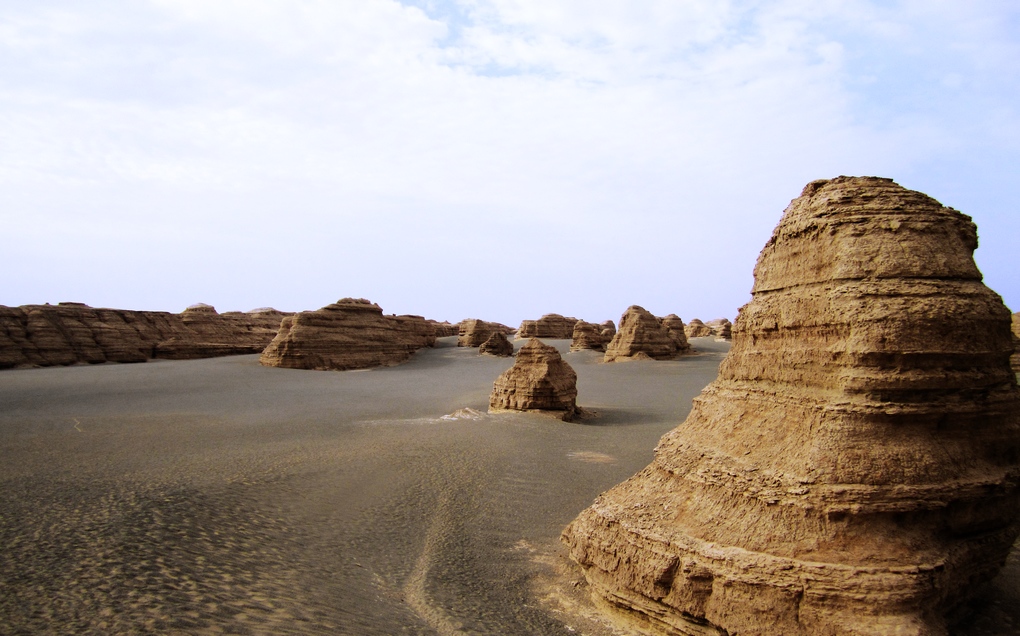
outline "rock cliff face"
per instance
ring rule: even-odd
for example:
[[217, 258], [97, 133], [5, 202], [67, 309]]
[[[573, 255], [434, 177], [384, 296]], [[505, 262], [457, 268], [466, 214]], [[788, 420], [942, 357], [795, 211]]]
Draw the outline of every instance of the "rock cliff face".
[[546, 345], [537, 339], [530, 339], [518, 352], [514, 366], [499, 376], [490, 395], [490, 412], [511, 411], [537, 411], [548, 412], [567, 422], [580, 414], [576, 404], [576, 373], [563, 359], [554, 347]]
[[686, 353], [690, 351], [690, 346], [686, 337], [685, 326], [681, 318], [674, 314], [670, 314], [661, 319], [660, 323], [668, 332], [676, 344], [677, 348], [680, 353]]
[[498, 331], [493, 331], [485, 342], [479, 346], [479, 353], [485, 355], [491, 355], [499, 357], [509, 357], [514, 355], [514, 347], [504, 334]]
[[272, 340], [285, 314], [270, 309], [247, 313], [233, 312], [218, 315], [212, 306], [198, 305], [180, 314], [158, 312], [95, 308], [79, 303], [61, 303], [57, 305], [31, 305], [20, 307], [0, 307], [0, 368], [112, 362], [141, 362], [154, 358], [184, 359], [258, 353]]
[[707, 337], [713, 335], [712, 329], [699, 319], [694, 318], [685, 326], [685, 333], [687, 338], [702, 337]]
[[644, 308], [633, 305], [621, 317], [619, 329], [607, 347], [604, 362], [609, 362], [632, 359], [645, 359], [668, 360], [677, 358], [681, 353], [676, 341], [667, 328], [661, 325], [658, 319]]
[[301, 312], [283, 320], [279, 332], [262, 354], [259, 362], [266, 366], [320, 370], [345, 370], [397, 365], [408, 360], [416, 350], [436, 344], [433, 327], [421, 316], [384, 316], [379, 306], [365, 299], [346, 298], [315, 311]]
[[562, 316], [558, 314], [547, 314], [536, 320], [523, 320], [517, 331], [516, 339], [538, 338], [565, 339], [572, 339], [574, 325], [578, 322], [577, 318]]
[[575, 325], [572, 334], [572, 340], [570, 348], [570, 352], [585, 350], [605, 351], [606, 343], [602, 334], [602, 329], [600, 325], [579, 320]]
[[504, 334], [512, 333], [512, 329], [499, 323], [485, 321], [474, 319], [467, 319], [459, 323], [459, 335], [457, 347], [478, 347], [486, 341], [492, 333], [497, 332]]
[[996, 294], [983, 285], [972, 256], [978, 240], [971, 218], [883, 178], [841, 178], [810, 183], [788, 208], [757, 262], [751, 302], [740, 310], [733, 332], [733, 344], [716, 380], [703, 391], [686, 421], [661, 439], [652, 465], [601, 496], [563, 532], [572, 557], [581, 565], [596, 597], [664, 633], [809, 635], [947, 634], [947, 617], [997, 573], [1020, 530], [1020, 393], [1009, 365], [1010, 315]]
[[1011, 358], [1011, 365], [1015, 372], [1020, 373], [1020, 312], [1012, 314], [1012, 330], [1014, 346], [1014, 352]]

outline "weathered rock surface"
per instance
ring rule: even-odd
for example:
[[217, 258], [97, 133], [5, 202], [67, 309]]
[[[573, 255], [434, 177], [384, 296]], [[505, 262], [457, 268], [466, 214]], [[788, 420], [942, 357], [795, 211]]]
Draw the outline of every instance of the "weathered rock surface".
[[661, 319], [660, 324], [665, 327], [677, 346], [679, 353], [685, 353], [690, 352], [691, 348], [686, 337], [685, 326], [681, 318], [675, 314], [669, 314]]
[[605, 351], [607, 343], [603, 335], [603, 329], [600, 325], [579, 320], [575, 325], [572, 334], [572, 340], [570, 348], [570, 352], [585, 350]]
[[513, 332], [513, 329], [500, 323], [492, 322], [488, 322], [476, 319], [467, 319], [462, 321], [458, 324], [459, 332], [458, 347], [478, 347], [486, 341], [492, 333], [497, 332], [506, 335]]
[[693, 318], [685, 327], [685, 334], [687, 338], [704, 337], [708, 337], [713, 335], [712, 329], [699, 319]]
[[617, 331], [615, 323], [610, 320], [600, 323], [602, 338], [605, 344], [609, 343], [615, 335]]
[[141, 362], [154, 358], [187, 359], [261, 352], [274, 337], [284, 314], [275, 310], [244, 313], [234, 312], [219, 314], [209, 305], [198, 305], [179, 313], [93, 308], [81, 303], [61, 303], [57, 305], [30, 305], [19, 307], [0, 307], [0, 368], [112, 362]]
[[574, 325], [578, 322], [577, 318], [563, 316], [554, 313], [543, 315], [539, 320], [523, 320], [517, 331], [516, 338], [521, 339], [535, 338], [568, 339], [572, 338]]
[[416, 350], [435, 345], [434, 329], [422, 316], [384, 316], [379, 306], [365, 299], [346, 298], [315, 311], [300, 312], [283, 320], [279, 332], [262, 354], [259, 362], [266, 366], [320, 370], [344, 370], [391, 366], [407, 361]]
[[1014, 352], [1011, 358], [1011, 367], [1018, 373], [1020, 373], [1020, 312], [1012, 314], [1012, 329], [1014, 348]]
[[431, 324], [437, 338], [455, 336], [459, 336], [459, 325], [449, 323], [448, 321], [440, 322], [433, 320], [428, 320], [429, 324]]
[[1007, 360], [1010, 348], [1010, 314], [996, 294], [983, 285], [972, 256], [978, 240], [971, 218], [883, 178], [842, 178], [811, 183], [788, 208], [757, 262], [751, 302], [740, 310], [733, 332], [733, 344], [716, 380], [703, 391], [686, 421], [661, 439], [653, 463], [631, 479], [603, 494], [564, 530], [564, 538], [598, 598], [664, 633], [808, 635], [947, 634], [947, 617], [996, 574], [1020, 530], [1020, 392]]
[[604, 362], [638, 359], [670, 360], [678, 357], [682, 353], [668, 329], [661, 325], [658, 319], [644, 308], [635, 305], [628, 308], [621, 318], [618, 331], [606, 348]]
[[493, 331], [483, 344], [479, 345], [479, 353], [485, 355], [491, 355], [501, 357], [509, 357], [514, 355], [514, 347], [504, 334], [498, 331]]
[[718, 340], [730, 340], [732, 336], [732, 323], [726, 318], [718, 318], [709, 321], [704, 324], [711, 329], [712, 335]]
[[580, 411], [576, 404], [576, 373], [555, 348], [532, 338], [518, 352], [515, 364], [497, 378], [490, 396], [490, 412], [511, 411], [537, 411], [548, 412], [565, 421], [570, 421], [579, 415]]

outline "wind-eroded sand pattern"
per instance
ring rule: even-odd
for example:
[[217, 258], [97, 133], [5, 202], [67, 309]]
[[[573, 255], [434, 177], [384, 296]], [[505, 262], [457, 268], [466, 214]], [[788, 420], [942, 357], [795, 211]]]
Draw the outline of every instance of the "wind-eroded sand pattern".
[[[439, 634], [613, 634], [587, 603], [581, 577], [564, 561], [558, 538], [563, 527], [599, 493], [647, 466], [658, 438], [685, 418], [692, 398], [714, 377], [726, 344], [697, 338], [693, 345], [705, 354], [674, 361], [602, 365], [596, 351], [565, 354], [578, 374], [579, 404], [600, 416], [573, 425], [537, 415], [485, 415], [492, 381], [514, 361], [477, 355], [448, 338], [399, 367], [344, 373], [301, 371], [260, 367], [255, 356], [180, 362], [0, 372], [0, 634], [78, 633]], [[1020, 619], [1020, 568], [1015, 558], [966, 634], [1014, 634], [1011, 621]], [[565, 353], [570, 341], [552, 341]]]

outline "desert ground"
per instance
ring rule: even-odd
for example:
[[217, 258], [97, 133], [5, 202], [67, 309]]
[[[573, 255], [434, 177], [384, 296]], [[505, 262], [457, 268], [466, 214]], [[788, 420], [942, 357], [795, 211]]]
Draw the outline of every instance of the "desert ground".
[[[514, 362], [455, 347], [456, 338], [445, 338], [398, 367], [352, 372], [301, 371], [259, 366], [258, 356], [0, 371], [0, 634], [140, 633], [235, 634], [623, 634], [589, 606], [583, 581], [566, 560], [558, 538], [562, 528], [601, 492], [648, 465], [658, 438], [685, 419], [693, 398], [713, 379], [729, 345], [706, 338], [691, 339], [699, 353], [676, 361], [602, 364], [596, 351], [566, 353], [570, 341], [551, 340], [578, 373], [578, 403], [593, 416], [575, 424], [536, 414], [485, 414], [493, 380]], [[1020, 634], [1020, 560], [1015, 549], [1006, 568], [956, 634]]]

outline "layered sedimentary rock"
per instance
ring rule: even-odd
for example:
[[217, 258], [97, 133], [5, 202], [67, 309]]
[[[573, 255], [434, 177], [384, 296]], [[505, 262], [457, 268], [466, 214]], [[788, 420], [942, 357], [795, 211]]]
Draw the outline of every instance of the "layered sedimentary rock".
[[811, 183], [788, 208], [758, 260], [751, 302], [740, 310], [733, 332], [733, 344], [716, 380], [701, 393], [686, 421], [661, 439], [652, 465], [603, 495], [565, 529], [564, 538], [599, 599], [659, 632], [674, 634], [862, 635], [947, 633], [947, 617], [996, 574], [1020, 530], [1020, 393], [1009, 365], [1010, 315], [996, 294], [983, 285], [972, 256], [978, 240], [971, 218], [883, 178], [842, 178]]
[[499, 323], [482, 321], [477, 319], [467, 319], [459, 322], [459, 334], [457, 346], [464, 347], [478, 347], [486, 341], [492, 333], [496, 332], [504, 334], [512, 333], [512, 329]]
[[628, 308], [621, 318], [618, 331], [606, 348], [604, 362], [638, 359], [670, 360], [678, 357], [682, 352], [678, 347], [677, 342], [666, 327], [662, 326], [657, 318], [642, 307], [634, 305]]
[[455, 336], [459, 336], [459, 325], [449, 323], [448, 321], [440, 322], [432, 320], [428, 320], [429, 324], [431, 324], [437, 338]]
[[607, 342], [603, 335], [603, 329], [600, 325], [579, 320], [575, 325], [572, 334], [572, 341], [569, 349], [571, 352], [585, 350], [605, 351]]
[[141, 362], [154, 358], [188, 359], [214, 356], [259, 353], [272, 340], [284, 314], [273, 310], [273, 315], [260, 312], [218, 314], [210, 305], [199, 305], [179, 313], [93, 308], [81, 303], [61, 303], [57, 305], [31, 305], [19, 307], [0, 307], [0, 368], [112, 362]]
[[1014, 313], [1012, 316], [1012, 329], [1014, 348], [1014, 352], [1011, 358], [1011, 363], [1013, 370], [1020, 374], [1020, 313]]
[[511, 411], [534, 411], [547, 412], [567, 421], [575, 418], [580, 412], [576, 404], [576, 373], [568, 363], [563, 360], [557, 349], [533, 338], [528, 341], [518, 352], [515, 364], [497, 378], [490, 396], [490, 412]]
[[344, 370], [391, 366], [405, 362], [418, 350], [435, 344], [434, 328], [421, 316], [384, 316], [379, 306], [365, 299], [346, 298], [318, 310], [302, 312], [284, 319], [277, 335], [265, 349], [260, 359], [262, 365], [289, 368], [323, 370]]
[[610, 342], [617, 332], [616, 325], [610, 320], [600, 323], [602, 340], [607, 344]]
[[707, 337], [713, 335], [712, 329], [699, 319], [693, 318], [685, 327], [685, 334], [687, 338], [702, 337]]
[[479, 345], [479, 353], [485, 355], [491, 355], [501, 357], [509, 357], [514, 355], [514, 347], [504, 334], [498, 331], [493, 331], [483, 344]]
[[539, 320], [523, 320], [517, 331], [516, 338], [521, 339], [534, 338], [567, 339], [572, 338], [574, 325], [578, 322], [577, 318], [563, 316], [554, 313], [543, 315]]
[[726, 318], [718, 318], [707, 322], [705, 324], [711, 331], [713, 336], [718, 340], [730, 340], [732, 336], [732, 323]]
[[685, 326], [681, 318], [675, 314], [669, 314], [661, 319], [660, 323], [668, 332], [675, 342], [680, 353], [687, 353], [691, 349], [686, 336], [685, 330]]

